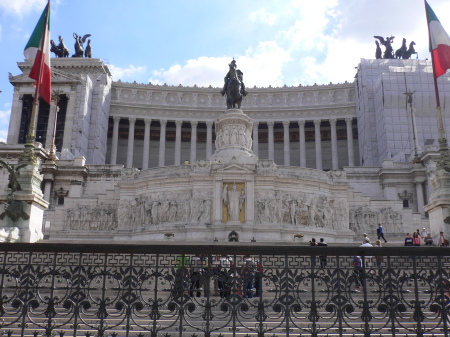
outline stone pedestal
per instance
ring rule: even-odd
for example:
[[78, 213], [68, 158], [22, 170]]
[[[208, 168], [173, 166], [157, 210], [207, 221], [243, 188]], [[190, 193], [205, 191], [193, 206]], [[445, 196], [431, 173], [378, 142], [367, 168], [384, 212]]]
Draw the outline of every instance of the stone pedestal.
[[[45, 201], [40, 187], [43, 177], [38, 171], [38, 167], [34, 165], [29, 165], [19, 170], [20, 174], [17, 179], [22, 189], [13, 193], [13, 197], [8, 200], [9, 189], [6, 189], [5, 193], [0, 196], [0, 202], [2, 205], [1, 213], [5, 216], [0, 221], [0, 229], [4, 229], [7, 232], [11, 232], [11, 228], [19, 228], [20, 242], [32, 243], [41, 240], [43, 236], [42, 228], [44, 212], [48, 207], [49, 203]], [[4, 208], [7, 201], [11, 204], [8, 209], [13, 213], [4, 212]], [[12, 235], [11, 240], [16, 236]]]
[[430, 202], [423, 208], [428, 212], [430, 221], [430, 230], [432, 237], [438, 236], [440, 231], [444, 231], [444, 235], [448, 236], [450, 232], [450, 224], [448, 223], [450, 219], [446, 219], [450, 216], [450, 174], [444, 170], [442, 169], [436, 171], [436, 176], [431, 180], [434, 190], [430, 198]]

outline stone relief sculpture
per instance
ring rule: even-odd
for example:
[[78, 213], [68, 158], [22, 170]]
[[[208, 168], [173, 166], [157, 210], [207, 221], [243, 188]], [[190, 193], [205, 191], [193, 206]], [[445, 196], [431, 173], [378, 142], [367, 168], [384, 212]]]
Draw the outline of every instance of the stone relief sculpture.
[[132, 199], [121, 200], [119, 205], [118, 218], [119, 227], [125, 229], [135, 229], [152, 225], [156, 225], [182, 223], [211, 223], [212, 204], [211, 201], [213, 193], [201, 191], [197, 192], [189, 191], [182, 192], [171, 192], [157, 193]]
[[360, 206], [355, 209], [351, 209], [349, 213], [349, 219], [350, 229], [356, 233], [371, 227], [375, 229], [378, 223], [382, 223], [384, 229], [388, 232], [397, 233], [403, 230], [402, 216], [402, 212], [393, 210], [392, 208], [385, 208], [381, 209], [373, 210], [366, 206]]
[[348, 229], [348, 213], [345, 203], [341, 201], [336, 201], [326, 196], [316, 195], [300, 192], [295, 194], [291, 194], [280, 191], [263, 191], [256, 194], [256, 223], [283, 223], [295, 225], [303, 225], [313, 227], [340, 229]]
[[117, 207], [111, 204], [105, 205], [101, 203], [93, 207], [85, 205], [79, 205], [71, 209], [66, 210], [65, 219], [65, 229], [76, 230], [94, 230], [103, 231], [116, 229], [118, 224], [117, 213]]
[[224, 202], [228, 207], [228, 212], [230, 221], [240, 221], [239, 216], [245, 199], [245, 195], [244, 190], [241, 191], [237, 190], [236, 184], [233, 184], [232, 189], [228, 191], [228, 184], [225, 184], [223, 188], [222, 197]]

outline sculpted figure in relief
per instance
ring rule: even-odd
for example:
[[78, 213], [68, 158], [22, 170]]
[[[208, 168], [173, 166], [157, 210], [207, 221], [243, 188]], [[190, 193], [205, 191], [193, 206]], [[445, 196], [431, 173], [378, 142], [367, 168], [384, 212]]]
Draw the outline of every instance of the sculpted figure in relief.
[[242, 208], [243, 203], [245, 199], [244, 191], [241, 192], [237, 190], [236, 184], [233, 185], [232, 189], [228, 191], [228, 184], [226, 184], [223, 189], [222, 197], [224, 202], [228, 207], [228, 212], [230, 221], [239, 221], [239, 215]]

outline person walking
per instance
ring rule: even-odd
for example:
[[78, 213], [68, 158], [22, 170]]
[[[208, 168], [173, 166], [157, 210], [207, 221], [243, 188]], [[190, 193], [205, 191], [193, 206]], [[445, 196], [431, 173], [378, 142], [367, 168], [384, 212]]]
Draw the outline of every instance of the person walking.
[[387, 242], [387, 241], [384, 236], [383, 229], [382, 225], [379, 222], [377, 230], [378, 241], [379, 240], [382, 238], [385, 242], [386, 244]]
[[[381, 264], [383, 261], [383, 256], [381, 255], [377, 256], [375, 256], [376, 263], [378, 268], [381, 269]], [[381, 242], [380, 240], [376, 240], [374, 247], [380, 247], [380, 248], [382, 247]]]

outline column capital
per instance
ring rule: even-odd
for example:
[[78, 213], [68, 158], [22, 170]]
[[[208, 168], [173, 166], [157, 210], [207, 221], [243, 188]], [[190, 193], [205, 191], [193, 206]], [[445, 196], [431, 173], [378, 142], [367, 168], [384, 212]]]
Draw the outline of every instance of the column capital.
[[162, 126], [166, 126], [167, 122], [167, 120], [165, 119], [160, 119], [159, 121], [161, 125]]
[[129, 122], [134, 124], [136, 122], [136, 118], [134, 117], [130, 117], [128, 118]]
[[145, 124], [150, 124], [152, 120], [153, 119], [145, 118], [144, 121]]
[[209, 128], [212, 127], [212, 126], [214, 122], [212, 121], [207, 121], [205, 122], [207, 127]]
[[117, 116], [113, 116], [113, 121], [116, 123], [120, 122], [121, 118], [122, 117]]
[[349, 118], [345, 118], [345, 120], [347, 124], [352, 123], [353, 119], [354, 118], [347, 117]]
[[198, 121], [190, 121], [191, 126], [193, 127], [197, 127], [198, 123]]
[[290, 125], [290, 121], [282, 121], [283, 126], [286, 128], [288, 128]]
[[336, 118], [330, 118], [329, 121], [330, 125], [335, 126], [336, 126], [337, 120]]
[[183, 123], [183, 121], [181, 120], [175, 120], [175, 123], [177, 127], [180, 127]]
[[258, 127], [259, 125], [259, 121], [253, 121], [253, 127], [256, 127], [254, 126]]
[[321, 119], [316, 119], [314, 120], [313, 121], [315, 126], [317, 126], [318, 125], [319, 127], [322, 121]]
[[268, 121], [267, 124], [269, 128], [273, 128], [275, 123], [274, 121]]
[[301, 126], [305, 126], [306, 121], [304, 120], [298, 120], [298, 125]]

